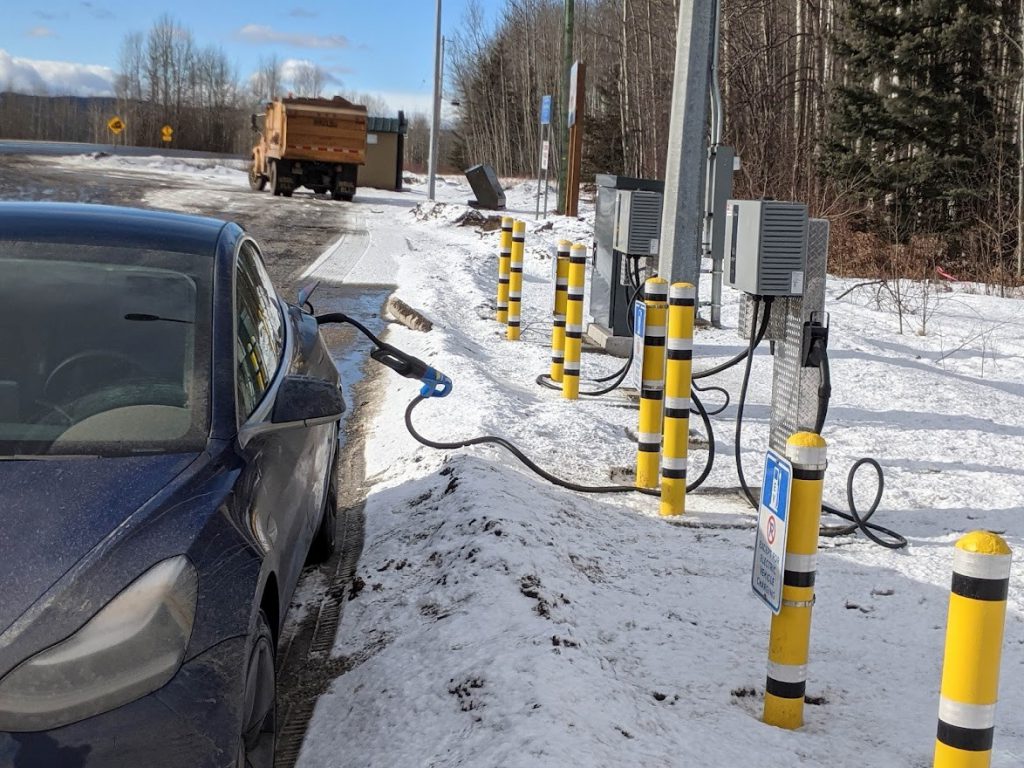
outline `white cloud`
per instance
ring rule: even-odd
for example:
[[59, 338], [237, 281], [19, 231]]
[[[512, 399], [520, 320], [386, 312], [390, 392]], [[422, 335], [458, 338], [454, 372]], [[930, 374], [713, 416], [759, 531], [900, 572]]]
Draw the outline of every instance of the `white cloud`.
[[305, 48], [315, 48], [324, 49], [349, 47], [349, 40], [342, 35], [311, 35], [278, 31], [268, 26], [252, 24], [248, 24], [239, 29], [236, 34], [242, 40], [256, 44], [271, 43], [282, 44]]
[[7, 51], [0, 49], [0, 90], [31, 94], [89, 96], [113, 96], [115, 74], [111, 67], [56, 61], [26, 59], [11, 56]]
[[289, 83], [293, 83], [301, 68], [311, 66], [320, 68], [324, 83], [330, 85], [339, 85], [343, 82], [337, 78], [326, 69], [307, 59], [290, 59], [283, 60], [281, 67], [281, 77], [283, 82]]
[[50, 28], [45, 26], [38, 26], [31, 28], [28, 32], [28, 37], [39, 38], [55, 37], [56, 35], [54, 31]]

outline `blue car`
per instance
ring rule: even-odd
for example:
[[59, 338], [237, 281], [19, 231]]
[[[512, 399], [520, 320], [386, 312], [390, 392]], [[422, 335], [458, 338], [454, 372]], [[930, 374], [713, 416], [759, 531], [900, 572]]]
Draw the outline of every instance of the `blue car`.
[[0, 766], [17, 768], [272, 767], [275, 742], [275, 648], [286, 609], [305, 562], [327, 559], [334, 548], [337, 511], [334, 474], [343, 402], [337, 371], [312, 316], [282, 301], [271, 284], [257, 243], [235, 224], [204, 218], [110, 207], [37, 203], [0, 203], [0, 670]]

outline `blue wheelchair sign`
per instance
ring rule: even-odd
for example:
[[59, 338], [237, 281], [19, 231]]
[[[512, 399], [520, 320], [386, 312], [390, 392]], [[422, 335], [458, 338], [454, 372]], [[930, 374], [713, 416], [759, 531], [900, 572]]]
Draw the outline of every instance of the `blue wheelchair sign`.
[[770, 449], [766, 455], [763, 481], [761, 491], [751, 582], [754, 593], [760, 598], [778, 615], [781, 608], [785, 562], [788, 515], [793, 475], [792, 465], [785, 457]]

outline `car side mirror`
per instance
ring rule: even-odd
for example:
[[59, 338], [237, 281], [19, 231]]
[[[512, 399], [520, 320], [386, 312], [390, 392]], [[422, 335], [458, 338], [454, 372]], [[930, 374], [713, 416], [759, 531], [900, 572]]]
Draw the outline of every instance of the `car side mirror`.
[[345, 412], [345, 402], [341, 391], [335, 384], [321, 379], [299, 375], [289, 375], [284, 377], [278, 390], [271, 416], [271, 423], [278, 425], [294, 424], [304, 426], [310, 426], [337, 420]]
[[260, 435], [287, 429], [322, 425], [337, 421], [345, 411], [345, 402], [341, 391], [338, 386], [327, 381], [302, 375], [287, 375], [278, 388], [269, 420], [255, 420], [245, 424], [240, 430], [238, 436], [239, 446], [244, 450], [253, 439]]

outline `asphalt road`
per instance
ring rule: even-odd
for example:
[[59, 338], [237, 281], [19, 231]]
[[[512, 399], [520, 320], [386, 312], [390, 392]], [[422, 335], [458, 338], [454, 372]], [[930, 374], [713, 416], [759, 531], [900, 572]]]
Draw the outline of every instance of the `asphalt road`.
[[[292, 301], [305, 280], [301, 274], [330, 247], [333, 259], [358, 259], [367, 238], [359, 211], [360, 202], [335, 201], [298, 190], [291, 199], [254, 192], [238, 184], [238, 178], [221, 178], [112, 167], [107, 162], [71, 161], [58, 156], [65, 150], [39, 155], [40, 142], [1, 142], [0, 147], [0, 200], [51, 200], [145, 207], [208, 215], [237, 222], [260, 242], [270, 275], [282, 296]], [[289, 621], [282, 634], [279, 650], [279, 729], [278, 768], [294, 767], [317, 698], [346, 667], [330, 654], [363, 543], [363, 504], [366, 492], [362, 456], [365, 405], [373, 399], [371, 383], [359, 376], [369, 348], [366, 341], [349, 328], [325, 327], [323, 331], [332, 355], [339, 364], [349, 406], [339, 470], [339, 550], [330, 561], [303, 574], [292, 605], [300, 619]], [[358, 316], [376, 333], [382, 330], [381, 310], [391, 287], [321, 283], [312, 299], [319, 312], [342, 310]], [[89, 145], [51, 145], [74, 149], [74, 155], [96, 151]], [[16, 146], [29, 147], [27, 151], [14, 151]]]

